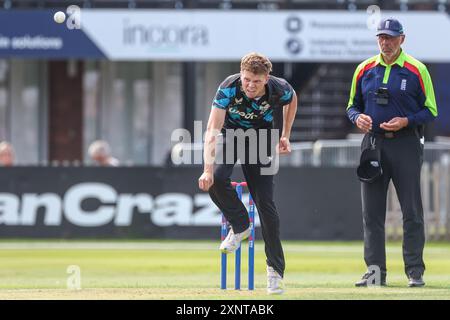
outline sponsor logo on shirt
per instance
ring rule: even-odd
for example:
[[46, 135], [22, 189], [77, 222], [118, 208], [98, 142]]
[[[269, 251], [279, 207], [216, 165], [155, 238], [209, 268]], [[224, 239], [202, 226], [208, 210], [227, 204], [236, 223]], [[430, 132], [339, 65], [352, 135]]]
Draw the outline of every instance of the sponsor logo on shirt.
[[229, 111], [231, 113], [238, 114], [243, 118], [247, 120], [249, 119], [253, 120], [252, 119], [258, 118], [258, 115], [254, 114], [253, 112], [249, 113], [246, 113], [242, 111], [239, 111], [237, 108], [233, 107], [234, 108], [230, 108]]

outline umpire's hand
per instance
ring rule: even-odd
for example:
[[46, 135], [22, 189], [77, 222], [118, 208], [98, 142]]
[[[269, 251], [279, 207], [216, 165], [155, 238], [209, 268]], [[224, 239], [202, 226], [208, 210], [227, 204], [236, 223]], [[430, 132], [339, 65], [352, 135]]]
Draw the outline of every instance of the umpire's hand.
[[372, 128], [372, 121], [371, 117], [365, 114], [360, 114], [357, 119], [356, 122], [357, 127], [363, 131], [364, 133], [368, 133]]
[[406, 117], [395, 117], [388, 122], [384, 122], [380, 124], [380, 128], [381, 128], [387, 131], [397, 131], [402, 129], [408, 125], [408, 118]]

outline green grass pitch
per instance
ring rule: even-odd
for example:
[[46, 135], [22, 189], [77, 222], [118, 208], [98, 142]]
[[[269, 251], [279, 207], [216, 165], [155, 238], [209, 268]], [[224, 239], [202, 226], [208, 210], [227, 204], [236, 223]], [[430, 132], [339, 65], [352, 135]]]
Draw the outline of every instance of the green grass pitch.
[[[424, 256], [427, 268], [424, 278], [427, 285], [423, 288], [408, 288], [402, 260], [401, 243], [389, 243], [387, 247], [388, 265], [388, 288], [354, 288], [354, 282], [359, 279], [365, 270], [362, 242], [307, 242], [285, 241], [286, 272], [284, 282], [285, 294], [281, 296], [270, 296], [266, 295], [265, 259], [262, 241], [256, 243], [255, 280], [256, 291], [247, 291], [247, 246], [244, 242], [242, 261], [242, 291], [220, 290], [220, 261], [219, 242], [205, 241], [54, 241], [2, 240], [0, 244], [0, 299], [207, 299], [419, 299], [450, 299], [450, 243], [427, 243]], [[72, 275], [66, 272], [71, 265], [79, 266], [81, 290], [67, 289], [67, 283]], [[229, 256], [228, 286], [232, 289], [234, 282], [234, 256]]]

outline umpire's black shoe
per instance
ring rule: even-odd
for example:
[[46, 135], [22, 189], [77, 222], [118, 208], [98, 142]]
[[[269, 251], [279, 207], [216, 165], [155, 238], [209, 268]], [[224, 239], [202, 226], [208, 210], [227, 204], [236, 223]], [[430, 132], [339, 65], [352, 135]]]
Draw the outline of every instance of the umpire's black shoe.
[[418, 271], [410, 271], [408, 275], [409, 282], [408, 285], [410, 287], [423, 287], [425, 284], [424, 279], [423, 281], [422, 274]]
[[[362, 276], [362, 277], [360, 281], [356, 282], [355, 285], [357, 287], [366, 287], [370, 285], [369, 283], [369, 279], [373, 273], [367, 272]], [[382, 286], [386, 286], [386, 276], [385, 272], [384, 274], [382, 273], [380, 278], [380, 285]], [[371, 279], [372, 281], [374, 280], [372, 279]], [[373, 285], [375, 285], [374, 283]]]

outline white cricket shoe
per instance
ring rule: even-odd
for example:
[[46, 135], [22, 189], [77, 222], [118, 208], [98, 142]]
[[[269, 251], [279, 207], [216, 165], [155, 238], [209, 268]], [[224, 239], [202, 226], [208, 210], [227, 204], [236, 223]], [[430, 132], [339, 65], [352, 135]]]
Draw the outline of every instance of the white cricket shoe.
[[249, 237], [251, 231], [250, 227], [244, 231], [240, 233], [234, 234], [234, 233], [231, 227], [230, 230], [227, 236], [222, 242], [220, 246], [220, 250], [224, 253], [232, 253], [238, 249], [240, 245], [241, 241]]
[[282, 279], [283, 279], [272, 267], [268, 266], [267, 267], [267, 293], [270, 295], [276, 295], [283, 294], [284, 291], [282, 285]]

